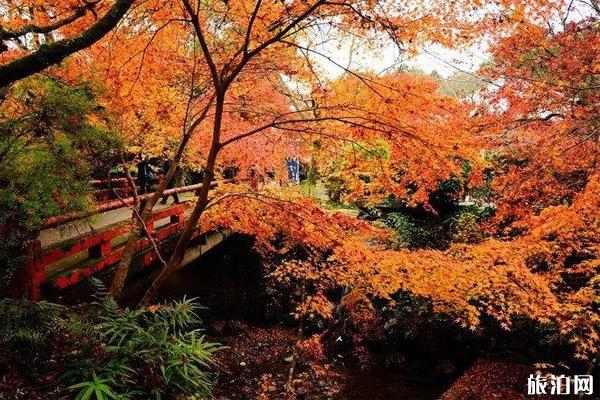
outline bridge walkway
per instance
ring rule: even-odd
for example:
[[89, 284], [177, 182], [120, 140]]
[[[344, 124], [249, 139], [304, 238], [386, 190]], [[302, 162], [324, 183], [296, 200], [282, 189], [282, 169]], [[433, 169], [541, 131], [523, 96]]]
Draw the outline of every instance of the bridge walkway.
[[[41, 243], [42, 248], [47, 248], [58, 244], [65, 241], [72, 240], [85, 235], [105, 228], [111, 225], [130, 220], [132, 214], [130, 207], [125, 207], [104, 212], [93, 216], [88, 220], [81, 220], [70, 222], [55, 228], [46, 229], [41, 231], [38, 237]], [[193, 193], [179, 193], [180, 202], [189, 201], [193, 201], [195, 198]], [[155, 212], [172, 206], [172, 198], [169, 198], [167, 204], [163, 205], [158, 202], [154, 208]], [[155, 226], [157, 228], [167, 224], [168, 220], [158, 222]], [[191, 209], [186, 209], [185, 217], [191, 213]]]

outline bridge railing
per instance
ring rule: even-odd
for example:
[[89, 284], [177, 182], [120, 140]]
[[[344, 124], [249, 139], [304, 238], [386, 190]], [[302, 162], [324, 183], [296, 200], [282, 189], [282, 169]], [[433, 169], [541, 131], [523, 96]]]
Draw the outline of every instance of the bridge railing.
[[[25, 244], [27, 260], [23, 273], [17, 281], [17, 290], [13, 293], [24, 294], [32, 300], [39, 300], [41, 293], [41, 288], [48, 281], [49, 273], [54, 276], [53, 285], [59, 289], [75, 284], [91, 275], [117, 263], [122, 256], [123, 246], [113, 246], [113, 240], [119, 236], [125, 234], [130, 228], [127, 220], [105, 228], [79, 236], [74, 239], [46, 248], [42, 248], [40, 240], [36, 238], [30, 240]], [[142, 251], [150, 248], [173, 235], [182, 229], [185, 223], [185, 210], [191, 203], [182, 203], [155, 211], [146, 224], [146, 237], [139, 240], [136, 244], [136, 251]], [[64, 224], [89, 217], [93, 215], [129, 206], [135, 203], [133, 197], [129, 197], [100, 204], [92, 211], [80, 213], [70, 213], [47, 219], [43, 225], [43, 230], [57, 227]], [[64, 260], [77, 255], [87, 250], [87, 257], [78, 263], [78, 268], [74, 269], [69, 273], [68, 267], [64, 270], [52, 267]], [[194, 192], [201, 188], [203, 184], [196, 184], [164, 190], [163, 195], [168, 196], [175, 193]], [[144, 267], [156, 261], [158, 257], [155, 251], [148, 251], [143, 256], [141, 262]], [[157, 222], [169, 218], [169, 222], [156, 229]], [[140, 200], [151, 198], [154, 193], [139, 196]], [[211, 188], [216, 186], [220, 183], [229, 182], [230, 180], [212, 182]]]
[[[29, 298], [37, 301], [40, 297], [43, 284], [49, 284], [55, 289], [62, 289], [75, 284], [117, 263], [122, 256], [123, 248], [121, 244], [113, 246], [114, 239], [127, 233], [130, 228], [126, 220], [96, 231], [87, 233], [70, 240], [46, 248], [42, 248], [39, 240], [32, 240], [28, 247], [27, 282], [26, 292]], [[146, 235], [136, 243], [135, 250], [139, 252], [150, 248], [178, 232], [185, 223], [184, 213], [189, 204], [182, 203], [154, 212], [146, 225]], [[141, 262], [145, 267], [155, 261], [157, 256], [155, 251], [144, 254]], [[157, 228], [156, 223], [169, 217], [168, 222]], [[60, 265], [75, 257], [75, 264]], [[85, 257], [80, 257], [83, 252]]]
[[[98, 204], [95, 209], [87, 212], [79, 212], [69, 213], [50, 218], [44, 221], [42, 229], [50, 229], [66, 223], [86, 218], [91, 216], [97, 214], [129, 206], [135, 203], [133, 196], [121, 199], [113, 200]], [[163, 192], [163, 196], [168, 196], [176, 193], [193, 192], [198, 190], [202, 187], [202, 183], [198, 184], [168, 189]], [[230, 182], [232, 180], [223, 180], [219, 181], [211, 182], [211, 189], [222, 183]], [[148, 199], [155, 193], [149, 193], [147, 194], [138, 196], [139, 200]]]
[[[105, 179], [96, 179], [90, 180], [90, 184], [93, 186], [100, 186], [123, 187], [128, 185], [128, 183], [127, 178], [121, 177], [111, 177], [113, 178]], [[136, 177], [133, 177], [134, 181], [136, 180]]]
[[[101, 203], [120, 198], [132, 196], [132, 190], [127, 179], [123, 177], [113, 177], [106, 179], [96, 179], [90, 180], [90, 185], [94, 188], [93, 193], [94, 201], [97, 203]], [[133, 177], [134, 183], [137, 181], [136, 177]]]

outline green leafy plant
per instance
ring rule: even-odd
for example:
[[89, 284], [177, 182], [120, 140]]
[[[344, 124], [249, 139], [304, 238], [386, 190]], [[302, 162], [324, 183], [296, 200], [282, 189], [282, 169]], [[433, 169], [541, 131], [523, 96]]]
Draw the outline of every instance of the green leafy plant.
[[324, 183], [327, 193], [327, 195], [332, 202], [339, 203], [341, 200], [344, 194], [348, 193], [348, 189], [347, 189], [345, 180], [341, 177], [336, 175], [332, 175], [327, 177]]
[[158, 305], [132, 310], [120, 308], [112, 297], [106, 295], [104, 286], [95, 279], [93, 283], [99, 291], [95, 304], [99, 308], [98, 323], [95, 327], [97, 338], [108, 355], [101, 363], [81, 363], [73, 366], [71, 375], [67, 379], [78, 381], [71, 389], [88, 390], [95, 382], [110, 387], [112, 392], [121, 397], [145, 398], [152, 397], [160, 399], [165, 396], [190, 395], [202, 398], [210, 395], [214, 381], [214, 375], [210, 371], [215, 365], [213, 357], [214, 353], [222, 348], [219, 344], [207, 342], [198, 327], [201, 321], [197, 313], [201, 307], [192, 299], [183, 299], [170, 304]]
[[413, 248], [445, 248], [448, 244], [448, 236], [441, 221], [435, 217], [427, 217], [417, 218], [402, 212], [394, 212], [386, 215], [384, 221], [387, 225], [395, 230], [398, 242], [402, 247]]
[[92, 173], [104, 171], [113, 163], [114, 154], [122, 145], [119, 134], [110, 128], [110, 117], [96, 101], [96, 89], [86, 83], [70, 85], [48, 78], [25, 81], [13, 90], [25, 99], [24, 106], [17, 109], [7, 108], [0, 111], [0, 192], [0, 222], [10, 221], [35, 230], [44, 219], [65, 212], [87, 210], [91, 204], [89, 180]]
[[0, 319], [2, 322], [0, 325], [0, 348], [7, 352], [18, 353], [33, 351], [43, 350], [53, 333], [51, 328], [59, 318], [58, 313], [59, 306], [51, 303], [43, 302], [32, 303], [22, 300], [0, 299]]
[[76, 400], [87, 400], [94, 399], [98, 400], [119, 399], [120, 397], [114, 393], [108, 385], [107, 386], [108, 379], [99, 379], [94, 372], [92, 380], [83, 382], [70, 386], [69, 389], [74, 390], [80, 389], [75, 399]]
[[475, 243], [479, 242], [483, 239], [484, 235], [480, 225], [480, 219], [477, 210], [462, 210], [454, 215], [448, 220], [449, 224], [449, 229], [452, 241], [454, 242], [467, 243]]

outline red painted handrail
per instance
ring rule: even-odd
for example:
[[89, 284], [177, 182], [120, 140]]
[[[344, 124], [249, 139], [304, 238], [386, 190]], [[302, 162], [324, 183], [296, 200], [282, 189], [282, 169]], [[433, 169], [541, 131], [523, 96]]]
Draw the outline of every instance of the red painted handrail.
[[[36, 301], [40, 298], [42, 285], [48, 282], [47, 268], [50, 265], [84, 251], [88, 251], [88, 259], [75, 269], [68, 269], [55, 272], [56, 276], [52, 280], [52, 286], [56, 289], [61, 289], [73, 285], [94, 274], [117, 263], [122, 255], [123, 245], [112, 248], [112, 239], [129, 231], [127, 226], [121, 223], [117, 223], [95, 232], [90, 232], [72, 240], [55, 245], [48, 248], [41, 248], [39, 240], [34, 241], [29, 257], [29, 261], [25, 279], [23, 281], [27, 282], [26, 291], [29, 298]], [[154, 242], [159, 243], [180, 231], [185, 223], [184, 213], [186, 208], [186, 204], [179, 204], [158, 211], [153, 214], [146, 225], [146, 236], [141, 238], [135, 245], [135, 250], [142, 252], [152, 247]], [[158, 258], [155, 252], [142, 253], [141, 266], [148, 266]], [[156, 222], [170, 217], [170, 221], [157, 231], [154, 226]], [[194, 237], [198, 235], [198, 232], [194, 232]], [[152, 240], [146, 237], [152, 235]]]
[[[69, 213], [54, 217], [49, 218], [43, 222], [42, 229], [50, 229], [66, 223], [81, 219], [97, 214], [125, 207], [132, 205], [134, 202], [134, 197], [129, 197], [122, 199], [114, 200], [100, 204], [93, 210], [86, 212], [77, 212]], [[198, 190], [202, 187], [202, 183], [198, 184], [168, 189], [163, 192], [163, 196], [168, 196], [177, 193], [190, 192]], [[211, 182], [211, 188], [213, 188], [220, 183], [230, 182], [232, 180], [224, 180], [220, 181]], [[138, 196], [140, 200], [147, 199], [151, 197], [154, 193], [147, 194]]]
[[[127, 182], [127, 178], [121, 177], [114, 177], [116, 178], [102, 179], [96, 179], [90, 180], [90, 184], [93, 185], [97, 185], [111, 183], [115, 183], [119, 182], [120, 183]], [[134, 178], [133, 176], [134, 181], [136, 180], [135, 176]]]

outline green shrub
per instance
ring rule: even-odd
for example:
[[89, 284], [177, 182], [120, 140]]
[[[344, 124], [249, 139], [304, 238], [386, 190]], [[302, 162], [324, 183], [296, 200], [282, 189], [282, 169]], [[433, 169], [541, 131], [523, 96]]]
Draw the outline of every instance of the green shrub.
[[343, 195], [349, 192], [346, 186], [346, 182], [341, 176], [332, 175], [327, 177], [324, 183], [327, 193], [327, 195], [332, 202], [339, 203], [341, 200]]
[[480, 218], [476, 212], [465, 210], [463, 210], [452, 216], [449, 220], [449, 229], [452, 242], [469, 243], [476, 243], [481, 241], [484, 236], [483, 232], [480, 226]]
[[24, 391], [32, 390], [37, 383], [35, 376], [50, 371], [60, 375], [60, 379], [52, 383], [51, 393], [71, 392], [73, 398], [84, 400], [174, 398], [178, 396], [209, 397], [214, 383], [214, 353], [222, 348], [219, 344], [207, 342], [199, 331], [198, 305], [192, 300], [184, 299], [175, 303], [132, 310], [119, 308], [114, 300], [107, 296], [102, 296], [96, 304], [81, 306], [75, 308], [43, 302], [0, 300], [0, 370], [10, 369], [14, 373], [20, 373]]
[[65, 374], [65, 379], [73, 383], [70, 387], [82, 393], [99, 384], [107, 388], [119, 398], [153, 398], [160, 399], [165, 396], [190, 395], [202, 398], [210, 396], [214, 380], [209, 370], [214, 366], [213, 354], [221, 348], [219, 344], [207, 342], [196, 327], [200, 321], [197, 315], [199, 307], [194, 301], [185, 299], [168, 305], [154, 306], [132, 310], [119, 308], [112, 297], [102, 296], [97, 303], [99, 310], [99, 322], [95, 327], [97, 339], [102, 343], [107, 354], [100, 364], [83, 360], [73, 364], [71, 371]]
[[26, 256], [23, 244], [27, 242], [28, 233], [22, 230], [14, 229], [7, 229], [3, 231], [0, 227], [0, 235], [3, 239], [0, 243], [0, 297], [4, 297], [10, 289], [15, 277], [26, 262]]
[[80, 389], [75, 399], [76, 400], [89, 400], [93, 398], [97, 400], [119, 399], [119, 396], [115, 394], [107, 384], [108, 380], [104, 379], [100, 379], [94, 374], [92, 380], [83, 382], [70, 386], [69, 389], [74, 390]]
[[51, 328], [55, 326], [59, 317], [58, 308], [60, 306], [45, 302], [32, 303], [24, 300], [18, 300], [4, 299], [0, 301], [0, 336], [0, 347], [6, 355], [13, 354], [13, 355], [46, 350], [48, 343], [52, 337], [53, 332]]
[[400, 213], [390, 213], [385, 217], [385, 221], [387, 225], [394, 229], [396, 232], [397, 239], [400, 245], [404, 247], [410, 247], [414, 244], [413, 237], [413, 232], [415, 228], [415, 224], [407, 215]]
[[22, 106], [17, 108], [8, 106], [0, 112], [0, 222], [16, 222], [28, 229], [37, 229], [44, 219], [67, 212], [87, 210], [91, 203], [89, 180], [92, 172], [108, 170], [113, 162], [115, 151], [122, 147], [119, 134], [110, 128], [110, 118], [96, 100], [94, 90], [89, 84], [83, 83], [77, 86], [71, 86], [49, 78], [40, 78], [25, 81], [14, 88], [11, 96], [23, 98]]
[[448, 237], [445, 228], [439, 219], [434, 217], [429, 217], [417, 218], [401, 212], [394, 212], [386, 215], [384, 219], [385, 223], [396, 231], [397, 239], [401, 246], [409, 248], [445, 248], [448, 244]]

